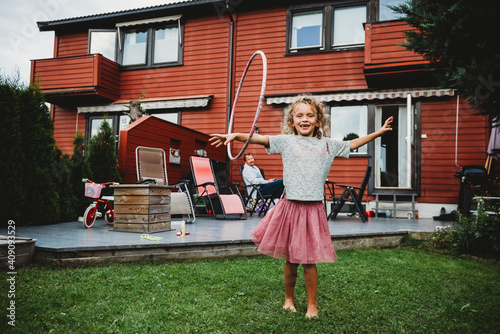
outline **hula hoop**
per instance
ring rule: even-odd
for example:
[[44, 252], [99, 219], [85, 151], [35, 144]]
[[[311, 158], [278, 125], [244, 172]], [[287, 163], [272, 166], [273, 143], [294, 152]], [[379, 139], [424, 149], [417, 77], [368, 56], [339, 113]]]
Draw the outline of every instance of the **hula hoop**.
[[233, 124], [234, 119], [235, 109], [242, 86], [248, 70], [253, 60], [257, 55], [261, 56], [263, 63], [263, 72], [261, 90], [259, 98], [259, 101], [255, 115], [255, 117], [247, 139], [238, 155], [234, 157], [232, 156], [230, 143], [228, 143], [227, 148], [228, 155], [231, 160], [235, 160], [239, 159], [247, 147], [255, 131], [260, 114], [264, 98], [266, 84], [267, 72], [267, 60], [265, 54], [259, 50], [254, 53], [250, 58], [242, 75], [234, 100], [231, 112], [230, 121], [228, 127], [228, 134], [230, 134], [232, 130]]

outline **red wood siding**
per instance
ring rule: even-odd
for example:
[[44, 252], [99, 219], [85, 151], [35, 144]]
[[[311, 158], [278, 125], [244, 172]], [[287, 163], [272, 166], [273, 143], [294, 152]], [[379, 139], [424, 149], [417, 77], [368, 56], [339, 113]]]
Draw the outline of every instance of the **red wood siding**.
[[225, 132], [227, 113], [227, 85], [229, 60], [228, 56], [229, 44], [229, 21], [216, 16], [204, 18], [187, 19], [185, 23], [183, 65], [156, 69], [132, 71], [123, 71], [121, 78], [121, 100], [134, 100], [139, 99], [142, 93], [146, 93], [148, 98], [162, 98], [167, 99], [173, 97], [199, 95], [213, 95], [209, 109], [199, 110], [182, 110], [181, 125], [206, 133], [217, 132]]
[[58, 57], [81, 55], [88, 54], [88, 31], [83, 33], [64, 35], [58, 35], [56, 54], [53, 56]]
[[77, 114], [76, 110], [72, 108], [63, 108], [55, 105], [54, 120], [54, 137], [56, 141], [56, 145], [65, 153], [70, 154], [72, 153], [74, 148], [73, 141], [76, 132], [85, 133], [85, 126], [86, 122], [84, 114]]
[[[224, 147], [216, 148], [208, 143], [209, 136], [205, 134], [163, 120], [153, 116], [147, 116], [141, 118], [124, 129], [120, 132], [119, 153], [119, 161], [120, 173], [124, 179], [124, 183], [137, 183], [135, 150], [137, 146], [146, 146], [164, 149], [167, 155], [167, 172], [168, 182], [171, 184], [175, 183], [186, 177], [190, 169], [189, 157], [194, 155], [194, 150], [201, 149], [205, 149], [209, 158], [224, 162], [226, 158]], [[181, 157], [181, 164], [171, 164], [168, 160], [170, 147], [179, 149]]]
[[455, 163], [456, 107], [456, 97], [444, 100], [422, 103], [421, 121], [422, 133], [427, 135], [427, 139], [421, 139], [421, 182], [422, 192], [418, 202], [437, 203], [458, 203], [459, 179], [453, 177], [454, 173], [460, 170], [461, 166], [474, 165], [484, 165], [486, 160], [487, 140], [489, 139], [488, 124], [485, 118], [475, 115], [469, 104], [461, 98], [459, 104], [457, 159], [457, 167]]
[[397, 45], [405, 40], [403, 31], [416, 30], [403, 21], [390, 21], [392, 22], [368, 23], [365, 26], [365, 62], [368, 68], [372, 65], [390, 64], [394, 65], [396, 62], [400, 65], [406, 64], [427, 63], [421, 56], [401, 46]]

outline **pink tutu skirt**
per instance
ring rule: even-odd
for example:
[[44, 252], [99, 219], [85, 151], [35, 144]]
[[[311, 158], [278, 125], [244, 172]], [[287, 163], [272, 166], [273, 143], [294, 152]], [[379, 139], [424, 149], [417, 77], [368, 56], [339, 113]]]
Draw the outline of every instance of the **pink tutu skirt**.
[[321, 262], [334, 262], [337, 256], [333, 246], [329, 229], [323, 202], [290, 201], [283, 197], [272, 210], [271, 209], [250, 234], [253, 241], [258, 247], [258, 251], [266, 255], [279, 259], [284, 259], [296, 264], [313, 264]]

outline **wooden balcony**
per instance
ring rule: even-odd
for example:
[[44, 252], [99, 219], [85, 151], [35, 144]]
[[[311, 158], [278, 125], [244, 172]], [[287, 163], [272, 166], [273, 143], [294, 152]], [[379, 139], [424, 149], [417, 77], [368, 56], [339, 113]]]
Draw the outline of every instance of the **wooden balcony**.
[[387, 22], [365, 23], [365, 58], [364, 73], [369, 87], [378, 88], [411, 87], [422, 87], [436, 84], [431, 74], [432, 69], [429, 66], [429, 62], [419, 55], [399, 45], [397, 45], [405, 40], [403, 32], [409, 30], [414, 30], [405, 21], [388, 21]]
[[37, 83], [44, 93], [47, 101], [57, 105], [73, 107], [75, 106], [108, 103], [117, 100], [119, 96], [120, 78], [120, 65], [104, 57], [100, 54], [91, 54], [87, 55], [56, 58], [36, 60], [32, 60], [31, 67], [31, 81]]

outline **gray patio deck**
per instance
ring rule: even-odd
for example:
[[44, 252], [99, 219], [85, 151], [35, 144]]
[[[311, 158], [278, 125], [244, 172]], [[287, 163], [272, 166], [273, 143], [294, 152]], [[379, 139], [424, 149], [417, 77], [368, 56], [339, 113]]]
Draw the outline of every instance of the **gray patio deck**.
[[[163, 238], [159, 241], [152, 241], [141, 238], [141, 233], [115, 231], [102, 220], [97, 220], [93, 227], [87, 230], [81, 222], [72, 222], [43, 226], [17, 227], [15, 237], [36, 239], [35, 250], [35, 262], [47, 263], [59, 266], [83, 263], [96, 263], [157, 260], [176, 260], [236, 256], [253, 256], [258, 254], [256, 247], [250, 239], [249, 234], [261, 219], [254, 216], [247, 219], [234, 221], [218, 220], [208, 217], [197, 217], [195, 224], [186, 224], [186, 232], [191, 233], [183, 238], [176, 235], [180, 228], [180, 221], [172, 221], [172, 231], [155, 233], [149, 235]], [[430, 219], [369, 218], [368, 223], [362, 223], [358, 217], [337, 217], [336, 221], [329, 221], [329, 225], [333, 244], [337, 250], [353, 248], [374, 247], [388, 247], [398, 245], [404, 235], [411, 233], [416, 236], [429, 235], [439, 225], [447, 225], [447, 223]]]

